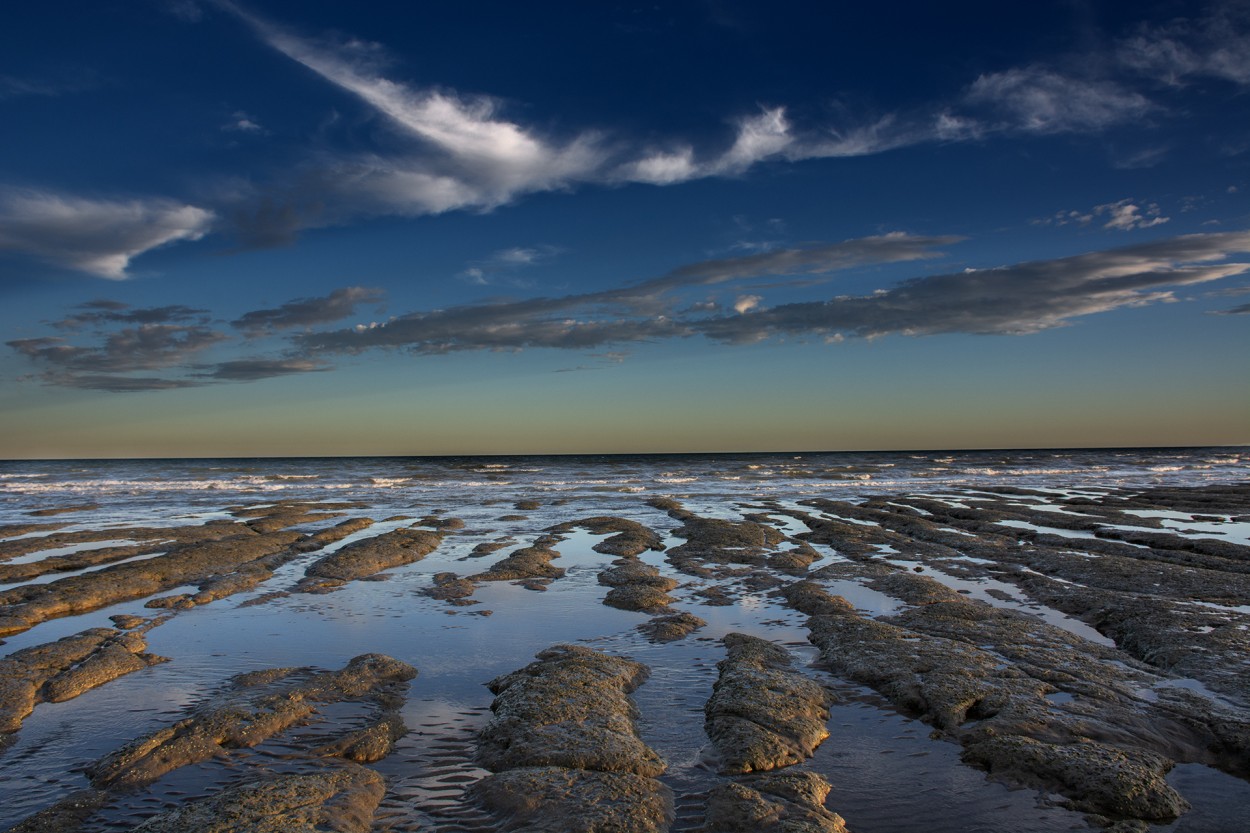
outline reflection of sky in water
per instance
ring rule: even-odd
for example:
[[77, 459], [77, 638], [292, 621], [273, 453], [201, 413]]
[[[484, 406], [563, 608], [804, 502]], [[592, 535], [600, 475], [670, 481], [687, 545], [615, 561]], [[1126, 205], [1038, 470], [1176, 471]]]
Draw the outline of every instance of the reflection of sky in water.
[[[126, 539], [116, 539], [103, 541], [72, 544], [64, 546], [44, 549], [5, 560], [5, 564], [21, 564], [37, 562], [47, 558], [112, 547], [131, 546], [138, 544], [138, 541]], [[36, 535], [23, 537], [40, 537]]]

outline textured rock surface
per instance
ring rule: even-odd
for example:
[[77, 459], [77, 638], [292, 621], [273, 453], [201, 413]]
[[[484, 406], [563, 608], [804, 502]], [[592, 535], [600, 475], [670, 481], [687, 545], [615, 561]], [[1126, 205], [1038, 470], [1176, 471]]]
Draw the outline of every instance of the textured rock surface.
[[373, 812], [386, 792], [382, 775], [363, 767], [347, 765], [316, 773], [277, 776], [264, 781], [228, 788], [211, 797], [190, 803], [147, 820], [134, 829], [135, 833], [310, 833], [367, 833], [371, 828]]
[[504, 821], [504, 830], [528, 833], [661, 833], [668, 830], [673, 818], [672, 800], [668, 790], [653, 779], [630, 774], [546, 767], [515, 769], [489, 776], [473, 786], [469, 794]]
[[649, 611], [660, 610], [673, 601], [672, 597], [659, 587], [649, 584], [629, 584], [614, 587], [606, 594], [603, 603], [609, 606], [625, 610], [640, 611]]
[[124, 675], [168, 660], [143, 651], [146, 646], [142, 633], [124, 632], [109, 628], [95, 628], [52, 642], [20, 650], [0, 660], [0, 734], [0, 749], [7, 745], [5, 736], [18, 730], [22, 722], [40, 702], [61, 702]]
[[840, 816], [825, 809], [824, 801], [831, 787], [823, 777], [812, 772], [789, 771], [761, 775], [714, 787], [709, 796], [703, 833], [846, 833], [845, 822]]
[[299, 675], [296, 669], [278, 669], [239, 675], [227, 691], [192, 712], [186, 719], [135, 740], [86, 769], [93, 786], [103, 789], [136, 788], [149, 784], [174, 769], [223, 754], [230, 748], [254, 746], [314, 714], [317, 705], [355, 698], [374, 698], [385, 710], [398, 705], [392, 701], [397, 685], [416, 677], [415, 668], [380, 654], [366, 654], [352, 659], [343, 670]]
[[549, 563], [560, 554], [551, 548], [558, 540], [551, 536], [542, 536], [533, 545], [515, 550], [503, 559], [493, 564], [485, 571], [468, 577], [474, 581], [491, 581], [537, 579], [554, 579], [562, 577], [565, 572], [563, 568], [557, 567]]
[[495, 715], [478, 737], [478, 761], [496, 773], [476, 783], [469, 794], [499, 818], [507, 830], [600, 833], [649, 833], [668, 829], [673, 817], [671, 792], [655, 778], [665, 770], [664, 761], [637, 736], [637, 709], [628, 695], [647, 678], [647, 668], [639, 663], [574, 645], [558, 645], [539, 653], [536, 662], [487, 684], [496, 697], [492, 707]]
[[600, 535], [614, 533], [608, 538], [594, 545], [593, 550], [601, 553], [623, 557], [634, 557], [648, 550], [663, 551], [664, 547], [660, 536], [643, 524], [626, 519], [609, 516], [597, 516], [574, 521], [565, 522], [549, 528], [550, 533], [564, 533], [576, 528], [583, 528], [594, 534]]
[[829, 695], [819, 684], [793, 669], [790, 655], [785, 649], [764, 640], [741, 633], [730, 633], [723, 640], [729, 656], [718, 664], [720, 675], [705, 709], [707, 733], [719, 753], [722, 772], [741, 773], [771, 770], [796, 764], [811, 756], [817, 747], [829, 734], [827, 728]]
[[495, 715], [478, 739], [478, 761], [491, 770], [551, 766], [655, 776], [665, 771], [662, 759], [639, 739], [635, 726], [637, 711], [628, 694], [648, 677], [645, 665], [573, 645], [559, 645], [541, 652], [536, 662], [516, 672], [494, 679], [487, 685], [496, 696], [492, 709]]
[[[1163, 779], [1177, 755], [1191, 754], [1213, 763], [1210, 748], [1220, 747], [1211, 737], [1221, 729], [1206, 722], [1196, 726], [1164, 704], [1144, 704], [1137, 693], [1158, 679], [1115, 660], [1116, 652], [1027, 616], [948, 596], [947, 588], [928, 588], [929, 579], [902, 572], [889, 584], [898, 596], [916, 604], [886, 621], [866, 619], [832, 601], [821, 604], [813, 587], [792, 593], [805, 607], [829, 611], [809, 618], [810, 636], [833, 671], [870, 686], [964, 745], [964, 759], [1011, 783], [1050, 790], [1066, 797], [1071, 807], [1113, 819], [1170, 821], [1186, 809], [1185, 801]], [[1068, 696], [1066, 702], [1047, 699], [1058, 691]]]
[[685, 611], [674, 614], [654, 617], [649, 621], [637, 626], [638, 630], [645, 634], [651, 642], [668, 642], [682, 639], [707, 624], [705, 620]]
[[305, 537], [298, 532], [282, 531], [259, 534], [245, 524], [230, 524], [231, 537], [182, 545], [158, 557], [112, 565], [92, 572], [67, 577], [47, 583], [22, 585], [0, 592], [0, 635], [20, 632], [48, 619], [87, 612], [116, 603], [142, 598], [186, 584], [196, 584], [212, 577], [232, 572], [244, 564], [284, 550]]
[[338, 580], [346, 582], [371, 576], [383, 570], [415, 562], [423, 558], [435, 549], [442, 541], [442, 536], [438, 533], [423, 529], [408, 528], [396, 530], [346, 545], [335, 552], [318, 560], [308, 567], [305, 572], [308, 577]]
[[8, 829], [8, 833], [67, 833], [78, 830], [99, 809], [109, 801], [110, 795], [107, 791], [87, 789], [72, 793], [54, 804], [26, 818]]

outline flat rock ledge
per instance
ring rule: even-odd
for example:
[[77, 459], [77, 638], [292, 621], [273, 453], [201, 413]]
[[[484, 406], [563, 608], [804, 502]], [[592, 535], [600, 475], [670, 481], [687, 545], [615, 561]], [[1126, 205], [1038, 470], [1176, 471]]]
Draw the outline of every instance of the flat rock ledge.
[[829, 715], [830, 694], [820, 685], [793, 668], [790, 655], [784, 648], [762, 639], [740, 633], [730, 633], [723, 638], [729, 656], [718, 664], [720, 676], [705, 707], [705, 728], [720, 757], [721, 771], [730, 775], [777, 769], [799, 763], [812, 756], [819, 744], [829, 736], [826, 725]]
[[[352, 518], [309, 535], [286, 528], [338, 517], [342, 512], [318, 511], [360, 507], [353, 503], [281, 502], [259, 507], [233, 507], [230, 512], [247, 521], [215, 520], [196, 526], [157, 528], [135, 527], [87, 530], [0, 542], [0, 561], [59, 547], [102, 541], [129, 540], [139, 543], [93, 549], [16, 564], [0, 564], [0, 583], [27, 581], [42, 575], [100, 567], [89, 572], [72, 574], [56, 580], [18, 585], [0, 591], [0, 636], [19, 633], [50, 619], [85, 613], [122, 602], [138, 600], [185, 585], [197, 585], [199, 592], [152, 599], [147, 606], [183, 610], [251, 589], [272, 577], [277, 568], [373, 524], [369, 518]], [[317, 582], [342, 585], [344, 578], [316, 578]]]
[[251, 747], [314, 715], [317, 706], [347, 700], [372, 700], [382, 712], [375, 724], [319, 751], [360, 761], [376, 761], [390, 752], [390, 743], [400, 732], [396, 715], [407, 681], [417, 676], [414, 667], [381, 654], [364, 654], [353, 659], [341, 670], [309, 673], [308, 669], [273, 669], [238, 675], [224, 692], [193, 711], [189, 717], [133, 741], [86, 768], [86, 773], [96, 789], [138, 789], [180, 767], [229, 753], [228, 749]]
[[614, 566], [601, 571], [598, 578], [599, 583], [611, 588], [602, 602], [609, 606], [632, 611], [656, 611], [666, 607], [674, 600], [667, 593], [679, 585], [677, 580], [661, 575], [657, 569], [634, 558], [621, 558], [614, 562]]
[[23, 721], [40, 702], [63, 702], [124, 675], [167, 661], [166, 658], [143, 652], [146, 645], [142, 632], [123, 632], [110, 628], [94, 628], [51, 642], [22, 649], [0, 660], [0, 750], [6, 748]]
[[735, 564], [757, 566], [764, 566], [779, 544], [789, 541], [799, 544], [803, 543], [786, 536], [772, 526], [748, 520], [740, 521], [701, 517], [687, 510], [677, 501], [665, 498], [653, 498], [648, 504], [667, 513], [670, 517], [683, 523], [674, 531], [675, 535], [685, 538], [686, 542], [668, 550], [667, 559], [680, 571], [694, 576], [709, 577], [725, 572], [723, 566]]
[[372, 769], [348, 764], [317, 773], [284, 775], [267, 780], [228, 788], [206, 799], [195, 801], [147, 820], [133, 829], [135, 833], [269, 833], [369, 833], [374, 811], [385, 794], [384, 778]]
[[[1006, 782], [1060, 793], [1072, 808], [1102, 817], [1106, 824], [1172, 821], [1188, 809], [1187, 801], [1164, 780], [1175, 760], [1166, 756], [1189, 748], [1217, 763], [1201, 746], [1219, 743], [1207, 726], [1201, 732], [1159, 707], [1141, 703], [1133, 691], [1155, 679], [1145, 672], [1104, 661], [1116, 658], [1115, 652], [1019, 614], [932, 593], [929, 579], [899, 572], [889, 587], [899, 597], [916, 605], [884, 622], [861, 617], [840, 599], [807, 582], [783, 591], [795, 607], [812, 613], [808, 621], [810, 636], [830, 670], [873, 688], [963, 746], [963, 759]], [[1046, 699], [1059, 689], [1076, 695], [1069, 708]]]
[[846, 833], [845, 821], [837, 814], [824, 809], [824, 801], [832, 785], [817, 773], [790, 770], [785, 772], [764, 774], [716, 786], [709, 794], [704, 826], [699, 833]]
[[549, 563], [559, 556], [559, 552], [551, 548], [561, 539], [548, 535], [543, 535], [533, 545], [517, 549], [504, 558], [488, 567], [486, 571], [469, 576], [469, 581], [501, 581], [552, 580], [562, 577], [566, 571]]
[[566, 522], [550, 527], [547, 531], [555, 533], [564, 533], [580, 527], [594, 534], [612, 534], [606, 539], [591, 547], [595, 552], [627, 558], [637, 556], [648, 550], [663, 551], [665, 548], [659, 535], [641, 523], [613, 516], [596, 516], [579, 520]]
[[347, 582], [368, 577], [387, 569], [412, 563], [420, 560], [438, 547], [442, 540], [441, 533], [415, 528], [406, 528], [389, 532], [349, 544], [331, 554], [316, 561], [305, 570], [308, 583], [315, 586], [318, 579]]
[[673, 819], [672, 792], [656, 779], [666, 768], [658, 754], [639, 739], [636, 727], [637, 709], [628, 695], [647, 678], [648, 669], [640, 663], [574, 645], [557, 645], [538, 654], [536, 663], [487, 683], [496, 698], [492, 706], [495, 716], [479, 736], [477, 759], [494, 773], [475, 784], [467, 794], [499, 817], [506, 830], [534, 833], [654, 833], [667, 830]]
[[688, 612], [681, 611], [677, 613], [653, 617], [647, 622], [638, 625], [637, 629], [641, 632], [653, 643], [661, 643], [675, 641], [683, 638], [708, 624], [705, 620]]

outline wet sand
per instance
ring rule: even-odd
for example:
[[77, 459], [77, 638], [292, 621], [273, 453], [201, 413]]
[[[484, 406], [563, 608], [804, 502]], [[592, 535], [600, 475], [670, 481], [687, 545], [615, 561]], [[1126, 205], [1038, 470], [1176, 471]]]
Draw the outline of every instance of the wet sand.
[[691, 494], [616, 502], [609, 516], [549, 501], [409, 507], [311, 500], [225, 505], [183, 516], [171, 507], [168, 525], [119, 521], [105, 503], [36, 509], [0, 531], [0, 823], [12, 830], [315, 830], [962, 831], [987, 830], [1239, 831], [1250, 788], [1250, 484], [1182, 488], [1032, 489], [996, 486], [885, 494], [855, 501], [813, 497], [712, 502]]

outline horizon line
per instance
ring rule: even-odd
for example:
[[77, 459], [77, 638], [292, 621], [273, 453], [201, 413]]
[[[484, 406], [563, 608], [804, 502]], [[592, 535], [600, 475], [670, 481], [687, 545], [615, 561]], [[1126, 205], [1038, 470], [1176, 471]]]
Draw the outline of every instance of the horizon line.
[[798, 455], [869, 454], [989, 453], [995, 452], [1131, 451], [1188, 450], [1250, 448], [1250, 442], [1209, 445], [1084, 446], [925, 448], [814, 450], [808, 449], [665, 452], [657, 451], [635, 452], [532, 452], [510, 453], [376, 454], [240, 455], [153, 456], [149, 457], [122, 456], [74, 457], [14, 457], [0, 458], [1, 463], [61, 462], [71, 461], [94, 462], [224, 460], [409, 459], [502, 458], [529, 457], [663, 457]]

